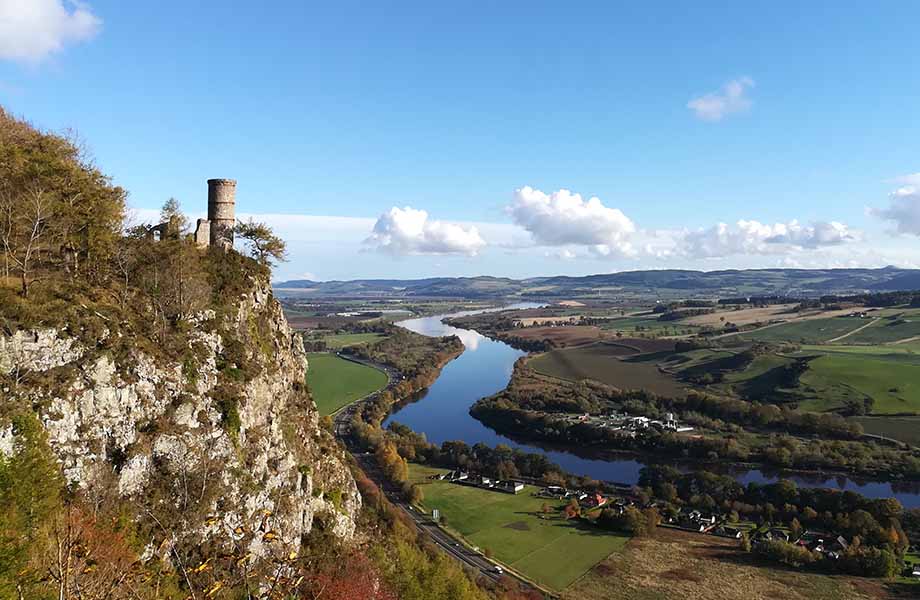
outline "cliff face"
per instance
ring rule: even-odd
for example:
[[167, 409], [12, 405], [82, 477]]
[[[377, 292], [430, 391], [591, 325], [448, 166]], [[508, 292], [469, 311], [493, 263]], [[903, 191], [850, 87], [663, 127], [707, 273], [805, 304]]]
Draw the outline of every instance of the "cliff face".
[[[0, 372], [21, 383], [1, 391], [14, 402], [27, 403], [38, 413], [69, 483], [91, 498], [112, 497], [128, 500], [137, 520], [150, 523], [147, 555], [168, 553], [173, 544], [228, 543], [246, 546], [254, 556], [265, 556], [273, 547], [299, 548], [301, 537], [317, 525], [346, 541], [353, 537], [360, 498], [343, 456], [329, 433], [320, 427], [319, 416], [304, 386], [307, 362], [299, 336], [293, 334], [267, 284], [254, 284], [228, 314], [202, 313], [184, 324], [188, 352], [183, 360], [168, 360], [128, 343], [128, 351], [113, 352], [109, 343], [92, 347], [56, 329], [19, 331], [11, 336], [0, 335]], [[0, 452], [9, 452], [14, 441], [10, 426], [0, 429]], [[125, 334], [103, 331], [100, 341]]]

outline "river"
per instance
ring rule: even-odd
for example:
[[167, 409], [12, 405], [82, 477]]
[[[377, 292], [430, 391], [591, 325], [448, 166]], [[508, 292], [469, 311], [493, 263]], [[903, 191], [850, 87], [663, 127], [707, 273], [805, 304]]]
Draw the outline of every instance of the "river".
[[[457, 335], [466, 348], [460, 356], [446, 365], [438, 379], [420, 399], [397, 410], [385, 423], [395, 420], [425, 434], [429, 441], [438, 444], [451, 440], [461, 440], [471, 445], [481, 442], [490, 446], [502, 444], [528, 452], [541, 453], [569, 472], [602, 480], [630, 484], [637, 483], [641, 467], [654, 461], [625, 458], [615, 460], [592, 458], [590, 452], [522, 444], [497, 433], [471, 416], [468, 409], [480, 398], [495, 394], [507, 386], [516, 360], [525, 354], [502, 342], [492, 340], [473, 330], [456, 328], [441, 322], [444, 318], [468, 315], [484, 311], [466, 311], [459, 313], [410, 319], [396, 324], [417, 333], [433, 337]], [[844, 476], [804, 475], [797, 473], [772, 474], [756, 469], [726, 469], [723, 464], [708, 468], [729, 473], [742, 483], [754, 482], [769, 483], [784, 477], [804, 486], [849, 490], [874, 498], [896, 497], [906, 508], [920, 507], [920, 482], [879, 482], [860, 480]], [[541, 305], [522, 303], [501, 308], [532, 308]]]

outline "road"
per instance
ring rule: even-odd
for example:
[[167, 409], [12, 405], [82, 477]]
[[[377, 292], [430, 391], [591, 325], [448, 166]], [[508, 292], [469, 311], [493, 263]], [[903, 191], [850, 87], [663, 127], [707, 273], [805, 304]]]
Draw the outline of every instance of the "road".
[[837, 337], [830, 339], [824, 343], [829, 344], [835, 343], [859, 332], [874, 324], [879, 319], [871, 319], [870, 321], [864, 324], [857, 328]]
[[[531, 583], [506, 570], [502, 572], [496, 571], [496, 564], [477, 551], [471, 549], [432, 522], [431, 518], [412, 507], [404, 498], [400, 488], [383, 477], [372, 454], [364, 452], [354, 446], [350, 433], [350, 423], [358, 408], [363, 404], [374, 399], [380, 392], [378, 391], [345, 407], [334, 415], [334, 430], [336, 438], [348, 449], [364, 472], [384, 493], [389, 501], [408, 515], [419, 531], [443, 551], [461, 563], [476, 570], [483, 577], [496, 582], [505, 574], [517, 580], [526, 590], [534, 587]], [[388, 367], [371, 362], [348, 358], [383, 370], [391, 377], [387, 389], [401, 379], [400, 375]]]

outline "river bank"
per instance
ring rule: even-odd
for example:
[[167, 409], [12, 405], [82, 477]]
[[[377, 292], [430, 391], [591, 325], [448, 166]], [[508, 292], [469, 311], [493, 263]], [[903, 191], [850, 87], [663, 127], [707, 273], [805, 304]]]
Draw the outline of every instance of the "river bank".
[[[642, 467], [661, 461], [638, 456], [613, 459], [609, 457], [587, 456], [585, 452], [566, 448], [546, 447], [516, 440], [496, 432], [471, 416], [468, 410], [478, 399], [496, 394], [507, 386], [516, 360], [525, 354], [503, 342], [491, 339], [473, 330], [455, 327], [442, 322], [443, 318], [463, 316], [477, 311], [465, 311], [456, 314], [410, 319], [396, 324], [417, 333], [435, 337], [454, 335], [460, 338], [465, 347], [461, 355], [446, 365], [439, 376], [417, 401], [397, 409], [387, 418], [384, 425], [396, 420], [427, 436], [428, 441], [438, 444], [451, 440], [460, 440], [470, 445], [481, 443], [491, 446], [502, 444], [524, 451], [542, 454], [568, 472], [601, 480], [629, 484], [637, 483]], [[874, 481], [849, 476], [820, 473], [792, 473], [721, 465], [741, 483], [770, 483], [786, 477], [803, 486], [848, 490], [874, 498], [895, 497], [906, 507], [920, 507], [920, 486], [904, 488], [905, 481]]]

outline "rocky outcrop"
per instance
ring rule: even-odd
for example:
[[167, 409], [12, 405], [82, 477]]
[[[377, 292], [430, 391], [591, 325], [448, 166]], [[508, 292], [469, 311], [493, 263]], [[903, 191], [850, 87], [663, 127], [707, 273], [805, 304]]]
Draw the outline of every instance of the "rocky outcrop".
[[[37, 410], [68, 481], [88, 495], [112, 494], [130, 499], [139, 519], [152, 519], [172, 539], [165, 545], [152, 534], [149, 552], [162, 552], [172, 543], [229, 542], [246, 545], [253, 556], [265, 555], [273, 546], [297, 547], [316, 522], [345, 541], [353, 536], [360, 497], [340, 449], [319, 423], [319, 416], [304, 386], [307, 363], [300, 337], [292, 333], [267, 284], [258, 284], [240, 299], [233, 314], [220, 317], [208, 311], [187, 322], [187, 358], [169, 361], [137, 349], [114, 356], [111, 351], [92, 348], [56, 330], [22, 331], [0, 338], [0, 372], [9, 380], [27, 383], [6, 387], [6, 395]], [[12, 444], [7, 430], [0, 425], [0, 452]]]

